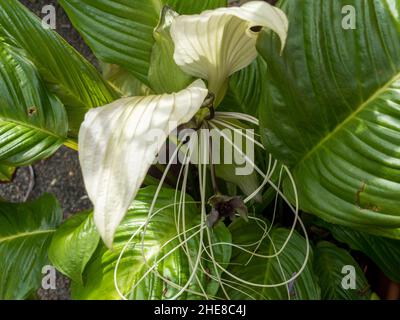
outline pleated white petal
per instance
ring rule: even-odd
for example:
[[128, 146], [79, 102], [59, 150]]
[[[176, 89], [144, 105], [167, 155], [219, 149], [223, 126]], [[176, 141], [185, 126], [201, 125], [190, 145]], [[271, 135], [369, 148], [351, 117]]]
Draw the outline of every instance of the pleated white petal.
[[228, 77], [234, 73], [248, 66], [257, 56], [256, 43], [259, 33], [251, 30], [255, 27], [266, 27], [277, 33], [280, 38], [283, 49], [286, 42], [288, 27], [288, 19], [283, 11], [263, 1], [251, 1], [239, 7], [223, 8], [204, 12], [199, 15], [186, 15], [178, 16], [173, 22], [171, 28], [171, 35], [175, 45], [174, 60], [184, 71], [193, 76], [208, 80], [210, 92], [217, 94], [217, 101], [223, 94], [227, 84]]
[[[103, 240], [111, 249], [115, 232], [135, 197], [146, 175], [167, 137], [176, 127], [191, 120], [201, 106], [208, 93], [203, 80], [197, 80], [190, 87], [175, 94], [154, 96], [138, 97], [120, 99], [106, 106], [90, 110], [86, 116], [79, 133], [79, 156], [85, 184], [89, 197], [94, 205], [94, 220]], [[156, 137], [151, 133], [157, 133]]]

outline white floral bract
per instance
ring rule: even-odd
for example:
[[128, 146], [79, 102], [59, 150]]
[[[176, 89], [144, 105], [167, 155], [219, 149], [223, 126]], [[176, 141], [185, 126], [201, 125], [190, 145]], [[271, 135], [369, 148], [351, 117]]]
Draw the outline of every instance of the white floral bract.
[[283, 11], [262, 1], [253, 1], [245, 4], [240, 7], [222, 8], [210, 11], [206, 11], [199, 15], [184, 15], [176, 17], [171, 27], [171, 35], [175, 45], [174, 60], [185, 72], [196, 77], [209, 80], [209, 91], [217, 95], [217, 102], [221, 100], [226, 90], [228, 77], [234, 73], [248, 66], [257, 56], [256, 43], [260, 30], [251, 31], [255, 27], [266, 27], [277, 33], [280, 38], [283, 50], [286, 41], [288, 29], [288, 19]]
[[[79, 156], [85, 184], [89, 197], [94, 205], [94, 221], [106, 245], [111, 248], [115, 232], [135, 197], [150, 167], [166, 138], [176, 127], [191, 120], [200, 108], [208, 93], [203, 80], [197, 80], [190, 87], [175, 94], [167, 94], [156, 96], [124, 98], [102, 107], [90, 110], [86, 116], [79, 133]], [[154, 129], [166, 134], [156, 139], [148, 134]], [[175, 123], [175, 127], [170, 126]]]

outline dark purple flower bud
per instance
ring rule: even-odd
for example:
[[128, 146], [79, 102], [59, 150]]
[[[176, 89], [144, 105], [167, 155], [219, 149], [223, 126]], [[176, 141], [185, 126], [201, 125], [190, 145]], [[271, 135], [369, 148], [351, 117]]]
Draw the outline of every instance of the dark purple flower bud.
[[232, 221], [235, 219], [236, 214], [240, 215], [243, 218], [248, 222], [248, 213], [247, 208], [243, 200], [239, 197], [232, 197], [221, 195], [216, 195], [209, 199], [209, 204], [212, 208], [211, 212], [207, 217], [207, 225], [210, 229], [217, 225], [219, 221], [228, 218]]

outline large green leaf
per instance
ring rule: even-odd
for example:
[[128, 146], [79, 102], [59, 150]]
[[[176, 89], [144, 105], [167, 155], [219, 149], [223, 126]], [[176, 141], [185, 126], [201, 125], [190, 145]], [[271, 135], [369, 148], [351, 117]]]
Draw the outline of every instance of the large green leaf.
[[149, 88], [136, 78], [132, 74], [116, 64], [100, 63], [103, 71], [103, 77], [119, 92], [121, 96], [127, 97], [138, 96], [143, 96], [152, 94], [151, 88]]
[[133, 73], [136, 78], [148, 86], [148, 73], [150, 65], [150, 60], [154, 42], [153, 35], [153, 30], [157, 26], [163, 5], [168, 4], [178, 13], [185, 14], [198, 13], [206, 9], [226, 6], [226, 0], [206, 0], [198, 1], [176, 0], [154, 0], [150, 1], [130, 0], [60, 0], [59, 2], [66, 11], [70, 19], [99, 59], [106, 62], [116, 64]]
[[0, 36], [13, 40], [16, 44], [27, 52], [29, 59], [33, 62], [52, 89], [61, 99], [66, 107], [69, 120], [69, 127], [73, 135], [77, 133], [84, 116], [88, 109], [107, 104], [119, 96], [111, 89], [92, 65], [87, 61], [72, 47], [65, 42], [55, 31], [43, 28], [40, 20], [16, 0], [1, 0], [0, 5]]
[[36, 68], [26, 56], [24, 51], [13, 46], [0, 37], [0, 163], [9, 166], [18, 166], [27, 165], [47, 157], [54, 153], [67, 137], [68, 125], [67, 116], [63, 105], [56, 96], [48, 91]]
[[51, 238], [56, 228], [60, 224], [62, 217], [62, 211], [56, 199], [50, 195], [45, 195], [34, 202], [22, 204], [12, 204], [0, 202], [0, 299], [24, 299], [40, 287], [42, 276], [42, 268], [48, 264], [47, 254], [47, 250], [50, 244]]
[[66, 221], [56, 232], [53, 237], [49, 250], [49, 258], [53, 265], [61, 272], [76, 282], [82, 283], [82, 274], [87, 264], [97, 247], [100, 239], [99, 233], [95, 227], [92, 214], [88, 212], [84, 212], [73, 216]]
[[259, 57], [248, 67], [234, 74], [229, 81], [229, 88], [227, 94], [219, 107], [222, 111], [229, 111], [240, 112], [257, 116], [260, 108], [264, 108], [265, 104], [264, 96], [263, 92], [267, 83], [265, 75], [267, 72], [267, 65], [263, 59]]
[[[286, 229], [280, 228], [273, 229], [268, 235], [264, 234], [265, 231], [260, 223], [253, 221], [247, 223], [242, 220], [238, 220], [230, 226], [234, 245], [243, 247], [247, 252], [237, 248], [233, 249], [232, 256], [228, 271], [236, 277], [253, 284], [266, 285], [276, 285], [287, 281], [297, 274], [297, 275], [305, 261], [306, 257], [307, 245], [305, 239], [295, 231], [286, 246], [277, 257], [264, 257], [273, 255], [280, 251], [289, 236], [290, 231]], [[312, 251], [310, 247], [310, 256], [305, 268], [297, 279], [287, 284], [269, 288], [246, 284], [240, 284], [240, 282], [227, 274], [223, 277], [227, 280], [236, 282], [237, 283], [225, 288], [230, 299], [261, 299], [274, 300], [297, 299], [301, 300], [316, 299], [320, 299], [320, 291], [312, 267]], [[253, 253], [265, 256], [261, 257], [255, 256]]]
[[400, 283], [400, 241], [372, 235], [345, 227], [330, 224], [323, 222], [317, 224], [330, 230], [336, 240], [348, 244], [351, 249], [363, 252], [366, 255], [378, 265], [381, 270], [393, 281]]
[[[156, 188], [152, 186], [141, 190], [116, 233], [113, 250], [108, 250], [103, 244], [99, 247], [88, 264], [84, 273], [84, 285], [74, 282], [72, 288], [72, 295], [74, 299], [120, 299], [114, 283], [114, 274], [118, 259], [125, 245], [125, 250], [116, 273], [117, 281], [120, 292], [129, 299], [167, 299], [173, 297], [178, 291], [169, 281], [179, 286], [184, 286], [188, 281], [201, 245], [200, 235], [194, 233], [200, 229], [198, 227], [185, 233], [188, 240], [187, 247], [178, 248], [184, 238], [182, 234], [180, 241], [177, 237], [178, 231], [182, 233], [184, 220], [180, 216], [180, 227], [177, 227], [177, 222], [174, 210], [174, 202], [175, 191], [170, 189], [162, 190], [154, 208], [155, 215], [150, 221], [145, 232], [139, 229], [146, 221]], [[200, 284], [209, 296], [214, 296], [218, 289], [218, 282], [213, 281], [207, 276], [207, 272], [216, 277], [216, 272], [209, 256], [203, 254], [200, 261], [205, 273], [200, 269], [190, 284], [189, 290], [201, 293]], [[200, 214], [196, 205], [187, 197], [188, 202], [185, 207], [185, 227], [187, 231], [200, 223]], [[230, 233], [224, 225], [220, 224], [211, 234], [211, 242], [231, 242]], [[229, 262], [231, 252], [230, 248], [219, 245], [213, 247], [215, 261], [223, 265]], [[188, 292], [178, 298], [182, 299], [194, 299], [202, 297]], [[157, 263], [153, 272], [146, 274], [158, 259], [165, 258]], [[208, 238], [205, 233], [203, 241], [205, 247], [209, 246]], [[185, 249], [191, 258], [192, 264], [190, 263]], [[163, 281], [156, 273], [161, 276], [168, 281]], [[134, 284], [138, 286], [133, 289]]]
[[[365, 276], [358, 264], [346, 250], [338, 248], [332, 243], [323, 241], [323, 242], [318, 243], [314, 251], [315, 255], [315, 269], [318, 276], [321, 289], [322, 299], [329, 300], [370, 300], [371, 292], [369, 289], [369, 285]], [[354, 276], [355, 288], [347, 287], [348, 283], [346, 277], [351, 277]], [[346, 269], [346, 267], [354, 267], [355, 275], [350, 275], [350, 269]], [[341, 283], [344, 282], [345, 286]]]
[[148, 78], [150, 85], [157, 94], [178, 92], [184, 89], [194, 81], [195, 79], [181, 70], [181, 69], [175, 62], [173, 57], [174, 53], [174, 44], [170, 32], [170, 28], [173, 20], [178, 14], [173, 10], [166, 6], [163, 9], [158, 26], [155, 29], [153, 34], [155, 42], [153, 46], [149, 71]]
[[[285, 0], [279, 4], [289, 17], [290, 27], [287, 45], [281, 57], [277, 39], [269, 34], [264, 33], [258, 44], [259, 51], [268, 64], [268, 85], [265, 89], [267, 104], [259, 110], [267, 149], [291, 166], [299, 191], [300, 205], [303, 210], [317, 215], [330, 222], [359, 228], [382, 235], [400, 238], [400, 162], [400, 6], [398, 0], [345, 0], [329, 1], [317, 0], [291, 1]], [[356, 29], [344, 29], [350, 13], [340, 14], [347, 4], [355, 8]]]

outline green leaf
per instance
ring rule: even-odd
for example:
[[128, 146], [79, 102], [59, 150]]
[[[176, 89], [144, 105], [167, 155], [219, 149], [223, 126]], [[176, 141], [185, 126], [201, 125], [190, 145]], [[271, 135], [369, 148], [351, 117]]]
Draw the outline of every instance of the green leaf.
[[[397, 0], [387, 0], [289, 1], [285, 0], [279, 4], [289, 17], [290, 27], [287, 45], [281, 57], [278, 39], [265, 32], [258, 42], [259, 51], [268, 64], [268, 83], [266, 87], [267, 105], [259, 110], [266, 146], [275, 156], [290, 165], [299, 190], [299, 198], [301, 209], [319, 216], [332, 223], [353, 227], [385, 236], [400, 238], [400, 148], [400, 40], [400, 7]], [[343, 29], [342, 20], [350, 17], [341, 14], [344, 5], [354, 5], [356, 16], [356, 29]], [[286, 190], [287, 195], [293, 199], [291, 192]]]
[[336, 225], [329, 224], [321, 221], [321, 223], [316, 223], [328, 229], [336, 240], [349, 245], [351, 249], [362, 252], [375, 262], [375, 263], [392, 281], [400, 283], [400, 274], [399, 270], [400, 258], [400, 241], [372, 235], [352, 229]]
[[[256, 170], [248, 170], [246, 159], [251, 152], [253, 143], [251, 139], [257, 139], [253, 136], [252, 138], [246, 130], [251, 130], [251, 127], [239, 121], [231, 119], [229, 122], [228, 127], [220, 122], [214, 125], [228, 138], [223, 140], [223, 137], [218, 137], [213, 140], [214, 145], [212, 148], [215, 150], [220, 149], [219, 159], [222, 161], [215, 161], [214, 169], [217, 177], [238, 187], [247, 196], [251, 195], [257, 190], [260, 184]], [[236, 147], [244, 151], [244, 156], [240, 153], [225, 140], [236, 140]], [[253, 197], [257, 202], [261, 202], [261, 193]], [[223, 159], [229, 159], [230, 156], [233, 161], [224, 161]], [[190, 157], [201, 156], [198, 154], [194, 154]], [[247, 138], [242, 135], [249, 135], [251, 138]], [[197, 163], [201, 163], [201, 159], [194, 162]]]
[[[323, 300], [369, 300], [372, 293], [369, 289], [369, 285], [365, 276], [357, 263], [353, 258], [346, 250], [338, 248], [334, 244], [325, 241], [318, 243], [314, 251], [315, 255], [315, 269], [318, 276]], [[347, 286], [352, 283], [352, 279], [354, 279], [355, 289], [343, 287], [342, 283]], [[355, 274], [351, 275], [352, 270], [343, 268], [347, 266], [354, 267]]]
[[[250, 252], [246, 252], [235, 247], [232, 252], [232, 256], [228, 271], [238, 278], [251, 283], [267, 286], [279, 284], [284, 282], [290, 279], [299, 272], [306, 259], [306, 253], [307, 245], [305, 239], [296, 232], [294, 232], [288, 243], [281, 253], [276, 257], [265, 257], [273, 255], [281, 250], [290, 233], [290, 230], [279, 228], [274, 229], [267, 235], [263, 232], [265, 231], [257, 221], [252, 220], [248, 223], [241, 219], [234, 222], [229, 228], [231, 232], [234, 245], [241, 246]], [[225, 279], [237, 282], [234, 284], [230, 283], [232, 287], [226, 287], [229, 298], [236, 300], [241, 299], [274, 300], [297, 299], [301, 300], [320, 299], [320, 291], [313, 273], [312, 264], [312, 251], [310, 247], [310, 256], [305, 268], [298, 278], [289, 284], [273, 287], [264, 287], [242, 284], [227, 274], [223, 275]], [[254, 253], [265, 256], [261, 257], [255, 256]]]
[[105, 62], [119, 65], [131, 73], [144, 84], [149, 85], [148, 77], [151, 55], [154, 43], [153, 30], [157, 26], [163, 5], [167, 4], [180, 14], [187, 14], [198, 13], [206, 9], [226, 6], [226, 0], [209, 0], [197, 1], [175, 0], [154, 0], [150, 1], [128, 0], [99, 0], [95, 1], [89, 0], [59, 0], [75, 27], [82, 35], [85, 40], [99, 59]]
[[130, 73], [119, 66], [114, 64], [102, 63], [103, 77], [113, 86], [115, 90], [119, 92], [121, 96], [127, 97], [138, 96], [142, 96], [149, 95], [153, 93], [151, 89], [141, 82]]
[[53, 237], [49, 250], [49, 258], [53, 265], [61, 272], [73, 280], [79, 283], [82, 283], [82, 274], [88, 262], [92, 256], [98, 245], [100, 237], [94, 224], [93, 215], [89, 212], [84, 212], [73, 216], [64, 223], [56, 232]]
[[16, 168], [15, 167], [11, 167], [0, 164], [0, 182], [11, 182], [13, 178]]
[[[118, 259], [125, 247], [124, 253], [121, 259], [116, 273], [118, 286], [121, 293], [129, 299], [170, 299], [179, 291], [169, 281], [181, 287], [187, 283], [191, 274], [201, 243], [199, 234], [200, 214], [197, 207], [190, 198], [186, 197], [185, 218], [180, 214], [180, 223], [178, 228], [174, 208], [175, 191], [170, 189], [163, 189], [155, 205], [154, 211], [155, 215], [149, 222], [145, 231], [142, 227], [146, 222], [156, 187], [151, 186], [141, 190], [116, 233], [113, 250], [108, 250], [103, 244], [99, 247], [88, 264], [84, 273], [84, 285], [73, 282], [72, 293], [73, 299], [121, 299], [114, 285], [114, 274]], [[214, 296], [218, 289], [218, 282], [211, 281], [207, 274], [199, 269], [189, 288], [193, 293], [184, 293], [179, 299], [201, 299], [195, 292], [201, 292], [199, 282], [208, 296]], [[220, 224], [210, 235], [213, 243], [231, 241], [230, 233], [224, 225]], [[222, 245], [215, 245], [213, 248], [215, 260], [222, 265], [229, 262], [231, 250]], [[207, 255], [203, 253], [200, 262], [205, 271], [216, 277], [216, 272]], [[184, 220], [186, 230], [191, 230], [186, 233], [187, 247], [179, 247], [184, 238], [183, 231]], [[209, 246], [208, 237], [204, 233], [203, 246]], [[181, 239], [177, 238], [178, 230], [181, 234]], [[187, 252], [190, 257], [190, 264]]]
[[91, 108], [101, 106], [114, 101], [118, 96], [102, 78], [95, 68], [87, 61], [72, 47], [58, 35], [55, 31], [43, 28], [40, 20], [16, 0], [2, 0], [0, 6], [0, 36], [4, 37], [26, 51], [30, 59], [39, 70], [53, 92], [57, 94], [66, 106], [69, 120], [69, 126], [72, 136], [76, 135], [85, 114]]
[[42, 276], [42, 268], [48, 264], [47, 251], [50, 244], [51, 238], [57, 226], [61, 223], [62, 215], [62, 211], [56, 198], [50, 195], [45, 195], [32, 203], [18, 204], [0, 203], [0, 299], [24, 299], [40, 287]]
[[265, 104], [265, 96], [264, 91], [267, 84], [268, 86], [265, 75], [268, 72], [267, 65], [263, 59], [259, 57], [248, 67], [234, 74], [229, 81], [229, 87], [227, 94], [219, 107], [223, 111], [227, 111], [240, 112], [252, 115], [257, 116], [260, 108], [264, 108]]
[[48, 91], [36, 68], [26, 56], [24, 51], [6, 43], [0, 36], [0, 159], [0, 163], [7, 166], [19, 166], [28, 165], [52, 155], [66, 139], [68, 128], [67, 117], [64, 107], [57, 97]]
[[162, 12], [159, 24], [154, 31], [154, 36], [155, 42], [153, 48], [149, 73], [149, 81], [151, 86], [155, 92], [160, 94], [178, 92], [183, 89], [184, 89], [194, 81], [194, 78], [183, 72], [175, 62], [173, 57], [174, 53], [174, 44], [170, 32], [170, 28], [173, 20], [178, 14], [167, 6], [165, 6]]

